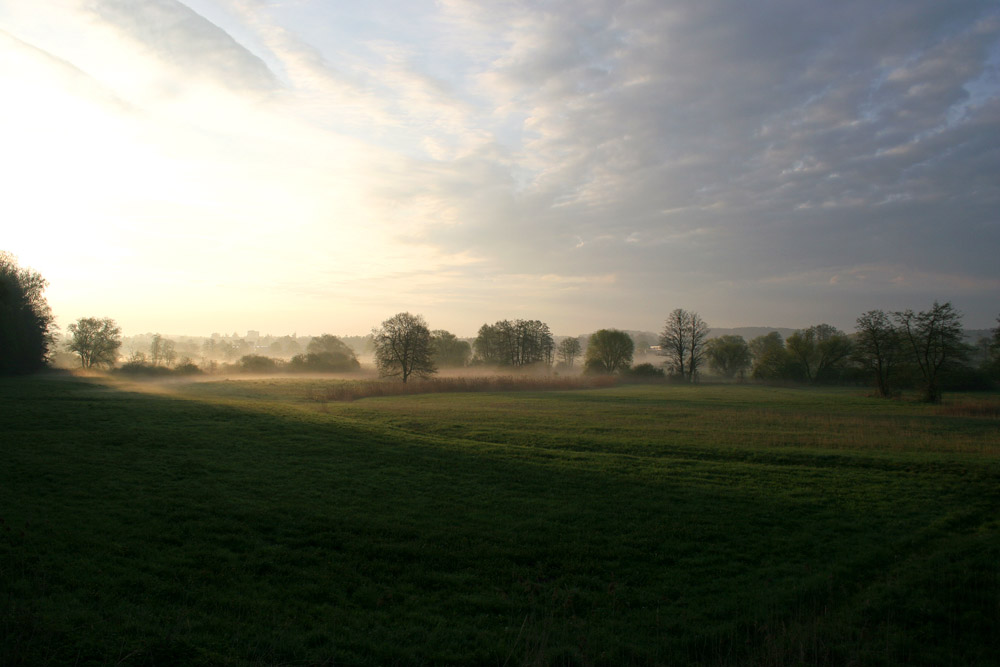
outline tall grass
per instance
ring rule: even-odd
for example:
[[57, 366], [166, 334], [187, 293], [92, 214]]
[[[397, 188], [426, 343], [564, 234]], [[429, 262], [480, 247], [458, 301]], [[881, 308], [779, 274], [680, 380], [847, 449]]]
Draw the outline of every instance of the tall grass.
[[1000, 401], [985, 399], [964, 398], [951, 402], [946, 402], [942, 405], [936, 407], [935, 412], [940, 415], [964, 417], [979, 417], [991, 419], [1000, 419]]
[[491, 376], [435, 378], [408, 383], [386, 380], [354, 380], [342, 381], [319, 387], [309, 387], [306, 391], [306, 399], [323, 403], [333, 401], [352, 401], [364, 398], [439, 393], [502, 392], [523, 391], [564, 391], [586, 389], [608, 388], [617, 385], [618, 379], [612, 376], [538, 377], [503, 375]]

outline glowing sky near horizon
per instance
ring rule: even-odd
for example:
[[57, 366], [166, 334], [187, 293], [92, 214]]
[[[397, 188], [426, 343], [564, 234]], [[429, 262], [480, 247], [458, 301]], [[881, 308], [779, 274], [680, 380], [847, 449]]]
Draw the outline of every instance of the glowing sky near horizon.
[[472, 336], [481, 324], [504, 318], [542, 319], [558, 334], [576, 335], [607, 327], [656, 331], [673, 308], [696, 310], [713, 326], [807, 326], [825, 321], [850, 331], [857, 316], [869, 309], [927, 308], [934, 300], [953, 302], [970, 328], [994, 327], [1000, 304], [1000, 12], [996, 2], [918, 0], [867, 2], [580, 1], [473, 3], [460, 0], [350, 3], [309, 0], [50, 0], [0, 3], [0, 245], [50, 281], [47, 297], [62, 327], [82, 316], [113, 316], [127, 332], [204, 333], [254, 330], [276, 334], [364, 333], [399, 310], [423, 314], [431, 326]]

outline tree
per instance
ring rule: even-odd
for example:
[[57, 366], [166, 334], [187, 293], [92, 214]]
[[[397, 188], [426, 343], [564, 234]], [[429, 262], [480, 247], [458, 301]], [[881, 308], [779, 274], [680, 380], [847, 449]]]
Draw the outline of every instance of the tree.
[[751, 374], [753, 378], [760, 380], [777, 380], [787, 377], [790, 359], [783, 340], [779, 332], [773, 331], [768, 334], [756, 337], [748, 343], [753, 359]]
[[738, 335], [726, 335], [708, 340], [705, 344], [705, 353], [711, 369], [724, 377], [731, 379], [737, 376], [742, 377], [751, 364], [751, 354], [749, 346], [743, 337]]
[[19, 267], [14, 256], [6, 252], [0, 252], [0, 374], [26, 373], [41, 369], [47, 363], [54, 338], [54, 324], [50, 309], [43, 295], [47, 282], [36, 272]]
[[562, 340], [557, 347], [557, 351], [561, 362], [567, 367], [572, 368], [576, 358], [580, 356], [581, 352], [581, 345], [578, 338], [573, 337]]
[[165, 339], [158, 333], [153, 336], [150, 347], [150, 361], [153, 366], [158, 366], [162, 363], [166, 366], [170, 366], [177, 357], [174, 340]]
[[539, 320], [519, 320], [512, 321], [503, 320], [491, 325], [483, 324], [473, 344], [478, 362], [503, 366], [521, 367], [536, 364], [551, 365], [555, 342], [547, 325]]
[[704, 352], [704, 344], [709, 332], [709, 327], [696, 312], [689, 312], [682, 309], [675, 309], [668, 317], [660, 337], [661, 352], [669, 358], [666, 363], [672, 374], [691, 382], [696, 378], [698, 369], [703, 362]]
[[103, 366], [112, 367], [116, 363], [119, 349], [121, 345], [121, 330], [112, 318], [81, 318], [75, 323], [69, 325], [68, 330], [72, 337], [67, 347], [70, 351], [79, 355], [82, 368], [89, 368]]
[[311, 340], [306, 348], [306, 353], [293, 356], [289, 363], [288, 370], [295, 372], [312, 372], [316, 373], [349, 372], [358, 370], [360, 365], [352, 348], [337, 337], [329, 334], [324, 334]]
[[453, 334], [445, 330], [434, 330], [432, 334], [432, 351], [435, 364], [440, 367], [463, 367], [467, 365], [472, 355], [471, 345], [466, 341], [460, 340]]
[[614, 329], [601, 329], [590, 336], [586, 353], [585, 366], [587, 372], [596, 373], [613, 373], [626, 370], [631, 366], [634, 349], [634, 343], [629, 335], [625, 332]]
[[306, 357], [313, 366], [323, 366], [324, 370], [345, 371], [359, 370], [360, 366], [353, 349], [336, 336], [327, 334], [311, 339], [306, 348]]
[[941, 391], [939, 385], [940, 373], [947, 363], [963, 360], [967, 353], [962, 338], [961, 314], [954, 309], [949, 302], [940, 305], [936, 300], [930, 310], [916, 313], [909, 309], [895, 313], [895, 319], [905, 348], [919, 370], [923, 380], [923, 401], [936, 403], [941, 401]]
[[900, 361], [902, 349], [900, 337], [888, 314], [881, 310], [871, 310], [857, 318], [855, 342], [852, 357], [854, 361], [874, 375], [879, 396], [888, 397], [892, 396], [891, 382], [893, 371]]
[[992, 330], [992, 336], [989, 340], [989, 359], [987, 368], [987, 372], [995, 379], [1000, 379], [1000, 316], [997, 319], [998, 326]]
[[431, 335], [425, 321], [421, 316], [402, 312], [382, 322], [381, 327], [372, 330], [376, 364], [381, 377], [399, 377], [405, 384], [411, 375], [426, 377], [436, 372], [432, 357]]
[[851, 352], [851, 341], [843, 332], [828, 324], [820, 324], [803, 330], [794, 332], [785, 342], [786, 349], [797, 369], [801, 378], [809, 382], [835, 379]]

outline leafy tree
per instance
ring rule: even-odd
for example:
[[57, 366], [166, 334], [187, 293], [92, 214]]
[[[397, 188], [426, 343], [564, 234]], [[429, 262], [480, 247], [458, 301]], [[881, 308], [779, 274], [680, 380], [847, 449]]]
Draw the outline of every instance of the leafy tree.
[[112, 318], [81, 318], [75, 323], [69, 325], [68, 330], [72, 337], [67, 347], [70, 351], [79, 355], [82, 368], [89, 368], [103, 366], [112, 367], [117, 362], [118, 350], [122, 344], [120, 328]]
[[353, 349], [337, 337], [329, 334], [324, 334], [312, 339], [306, 347], [305, 359], [308, 365], [315, 367], [322, 366], [324, 371], [351, 371], [358, 370], [360, 366]]
[[923, 380], [923, 401], [936, 403], [941, 401], [941, 392], [939, 382], [941, 372], [949, 362], [961, 361], [965, 358], [967, 351], [962, 339], [963, 333], [960, 314], [947, 302], [940, 305], [936, 300], [930, 310], [916, 313], [909, 309], [895, 313], [895, 318], [905, 349], [919, 370]]
[[801, 377], [809, 382], [835, 379], [849, 357], [852, 345], [850, 339], [842, 332], [829, 324], [821, 324], [793, 333], [785, 342], [785, 347]]
[[380, 375], [384, 377], [399, 377], [405, 384], [411, 375], [426, 377], [436, 372], [432, 356], [431, 334], [423, 317], [404, 312], [396, 315], [382, 322], [381, 327], [372, 330], [376, 364]]
[[547, 324], [537, 320], [518, 320], [513, 321], [503, 320], [491, 325], [483, 324], [473, 344], [478, 362], [503, 366], [521, 367], [536, 364], [551, 365], [554, 348], [554, 341]]
[[328, 373], [335, 372], [351, 372], [359, 369], [360, 365], [352, 349], [337, 337], [329, 334], [325, 334], [311, 340], [306, 348], [306, 353], [296, 355], [289, 361], [288, 370], [294, 372]]
[[625, 332], [614, 329], [602, 329], [592, 334], [589, 339], [585, 360], [585, 369], [591, 373], [613, 373], [626, 370], [631, 366], [634, 349], [634, 343], [631, 337]]
[[778, 380], [788, 377], [790, 363], [790, 359], [783, 340], [779, 332], [773, 331], [765, 335], [759, 336], [751, 340], [748, 344], [753, 358], [751, 376], [759, 380]]
[[704, 356], [704, 344], [709, 332], [709, 327], [697, 313], [675, 308], [668, 317], [660, 337], [661, 352], [667, 356], [667, 364], [672, 374], [691, 382], [696, 378], [698, 369], [702, 364]]
[[562, 340], [557, 347], [557, 351], [561, 362], [567, 367], [572, 368], [576, 358], [580, 356], [582, 350], [580, 342], [578, 338], [573, 337]]
[[445, 330], [434, 330], [432, 334], [432, 353], [436, 365], [440, 367], [463, 367], [467, 365], [472, 355], [472, 349], [469, 343], [459, 339], [453, 334]]
[[6, 252], [0, 252], [0, 374], [26, 373], [41, 369], [46, 364], [54, 338], [54, 324], [50, 309], [43, 295], [47, 282], [36, 272], [19, 267], [14, 256]]
[[892, 395], [891, 380], [894, 376], [893, 372], [901, 361], [902, 351], [900, 336], [889, 315], [881, 310], [871, 310], [857, 318], [854, 350], [852, 356], [853, 360], [874, 375], [879, 396], [888, 397]]
[[740, 335], [725, 335], [720, 337], [708, 340], [705, 344], [705, 355], [712, 370], [722, 376], [730, 379], [738, 376], [742, 377], [751, 364], [751, 352], [746, 340]]

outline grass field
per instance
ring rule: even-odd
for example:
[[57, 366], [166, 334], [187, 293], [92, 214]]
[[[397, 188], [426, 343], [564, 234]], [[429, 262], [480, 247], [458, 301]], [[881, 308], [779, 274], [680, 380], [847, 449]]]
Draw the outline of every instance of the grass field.
[[877, 665], [997, 665], [1000, 651], [1000, 396], [947, 396], [943, 407], [873, 399], [858, 391], [726, 386], [625, 386], [573, 391], [441, 393], [332, 402], [327, 381], [278, 379], [133, 386], [105, 379], [38, 377], [0, 380], [0, 665], [338, 664]]

